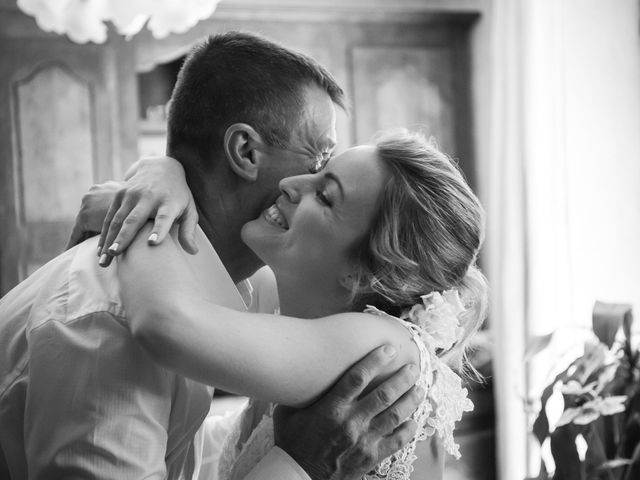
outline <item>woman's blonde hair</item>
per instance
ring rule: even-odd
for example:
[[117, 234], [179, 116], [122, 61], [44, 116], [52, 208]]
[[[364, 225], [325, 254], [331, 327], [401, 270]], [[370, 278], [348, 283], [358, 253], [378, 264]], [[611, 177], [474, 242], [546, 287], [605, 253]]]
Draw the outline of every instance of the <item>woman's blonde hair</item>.
[[487, 303], [487, 282], [475, 263], [484, 237], [484, 211], [478, 199], [466, 182], [457, 165], [421, 134], [403, 130], [388, 133], [378, 138], [375, 144], [379, 157], [390, 168], [392, 175], [383, 193], [380, 212], [364, 244], [356, 252], [359, 270], [354, 279], [352, 294], [354, 309], [370, 304], [397, 315], [420, 301], [420, 297], [431, 292], [457, 288], [466, 310], [459, 318], [464, 332], [450, 351], [440, 353], [455, 363], [462, 359], [468, 340], [479, 328], [486, 315]]

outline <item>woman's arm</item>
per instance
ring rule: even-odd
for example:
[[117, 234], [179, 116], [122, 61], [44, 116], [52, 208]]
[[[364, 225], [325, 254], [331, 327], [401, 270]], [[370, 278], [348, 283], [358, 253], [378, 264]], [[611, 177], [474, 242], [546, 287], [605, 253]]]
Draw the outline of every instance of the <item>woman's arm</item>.
[[406, 328], [387, 319], [360, 313], [348, 313], [312, 320], [304, 320], [283, 316], [239, 312], [216, 304], [224, 302], [214, 285], [208, 285], [207, 278], [188, 263], [176, 240], [175, 228], [169, 240], [150, 249], [145, 242], [150, 230], [148, 225], [139, 235], [118, 263], [121, 293], [133, 335], [157, 362], [188, 377], [233, 392], [287, 405], [298, 406], [311, 402], [335, 382], [343, 371], [380, 344], [390, 343], [396, 346], [399, 354], [380, 380], [407, 363], [417, 363], [418, 353]]

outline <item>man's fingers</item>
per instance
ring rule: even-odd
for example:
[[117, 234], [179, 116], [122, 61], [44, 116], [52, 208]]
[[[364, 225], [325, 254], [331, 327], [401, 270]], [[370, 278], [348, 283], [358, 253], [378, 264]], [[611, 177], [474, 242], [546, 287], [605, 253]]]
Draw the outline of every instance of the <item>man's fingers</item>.
[[[417, 365], [405, 365], [385, 381], [370, 392], [359, 402], [358, 409], [361, 415], [368, 419], [372, 418], [384, 411], [410, 390], [417, 380], [419, 372]], [[397, 424], [405, 418], [399, 418]]]
[[411, 389], [399, 398], [395, 403], [375, 417], [370, 423], [370, 428], [383, 435], [387, 435], [391, 433], [415, 412], [424, 398], [424, 390], [420, 387], [414, 385]]
[[[349, 369], [340, 379], [336, 384], [320, 401], [327, 402], [335, 404], [351, 402], [359, 397], [373, 379], [384, 370], [385, 366], [396, 356], [397, 350], [390, 345], [385, 345], [375, 349]], [[375, 412], [372, 416], [380, 412]]]
[[198, 214], [193, 201], [190, 201], [188, 206], [181, 220], [179, 230], [179, 240], [183, 248], [190, 254], [195, 254], [199, 251], [195, 241], [195, 232], [198, 222]]
[[148, 245], [158, 245], [164, 240], [171, 229], [178, 216], [178, 213], [174, 211], [168, 203], [162, 203], [158, 208], [157, 212], [154, 219], [154, 225], [148, 239]]
[[412, 420], [407, 420], [394, 430], [392, 434], [385, 437], [378, 442], [378, 452], [381, 459], [386, 458], [401, 449], [413, 438], [417, 431], [418, 426], [416, 421]]

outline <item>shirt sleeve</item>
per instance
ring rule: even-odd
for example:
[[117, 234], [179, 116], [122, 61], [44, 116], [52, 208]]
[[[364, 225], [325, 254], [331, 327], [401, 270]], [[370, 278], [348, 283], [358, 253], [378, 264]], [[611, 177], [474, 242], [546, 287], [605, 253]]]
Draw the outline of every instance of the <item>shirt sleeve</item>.
[[69, 478], [131, 479], [144, 478], [163, 478], [168, 474], [165, 460], [173, 455], [167, 444], [169, 420], [172, 411], [173, 375], [154, 364], [133, 340], [127, 327], [117, 318], [106, 312], [97, 312], [69, 322], [47, 321], [29, 334], [29, 382], [24, 421], [25, 450], [30, 479]]
[[243, 480], [311, 480], [305, 470], [283, 450], [275, 445], [269, 452], [251, 471]]

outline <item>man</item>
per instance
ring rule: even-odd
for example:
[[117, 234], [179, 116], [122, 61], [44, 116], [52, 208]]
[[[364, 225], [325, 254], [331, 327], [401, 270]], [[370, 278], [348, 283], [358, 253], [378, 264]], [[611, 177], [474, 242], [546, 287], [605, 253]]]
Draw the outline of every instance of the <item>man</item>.
[[[196, 467], [192, 438], [207, 414], [211, 396], [207, 388], [155, 365], [131, 337], [119, 294], [117, 270], [96, 267], [94, 238], [57, 257], [0, 300], [0, 474], [14, 478], [190, 478]], [[206, 268], [216, 271], [220, 279], [212, 288], [224, 293], [221, 304], [243, 308], [233, 284], [243, 281], [261, 265], [239, 239], [240, 227], [273, 202], [281, 178], [314, 169], [326, 159], [335, 144], [335, 106], [342, 104], [342, 92], [324, 69], [309, 59], [253, 36], [234, 33], [213, 37], [195, 49], [186, 61], [173, 94], [168, 125], [168, 154], [181, 161], [198, 210], [200, 227], [195, 240], [200, 253], [191, 259], [194, 270]], [[418, 395], [407, 393], [388, 413], [382, 410], [399, 398], [413, 383], [405, 370], [362, 399], [358, 398], [379, 365], [394, 354], [383, 347], [355, 367], [326, 397], [305, 411], [280, 410], [275, 437], [278, 446], [250, 473], [249, 478], [356, 478], [408, 440], [413, 432], [410, 424], [397, 425], [418, 404]], [[386, 418], [383, 431], [369, 431], [368, 422], [375, 416]]]

